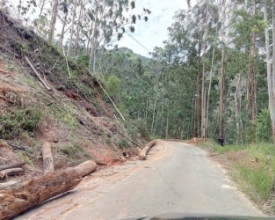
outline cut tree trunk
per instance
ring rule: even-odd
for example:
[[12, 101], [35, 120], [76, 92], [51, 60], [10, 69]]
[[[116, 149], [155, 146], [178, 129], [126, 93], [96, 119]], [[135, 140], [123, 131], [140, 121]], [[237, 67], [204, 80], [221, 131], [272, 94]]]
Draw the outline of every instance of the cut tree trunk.
[[21, 168], [14, 168], [10, 169], [2, 170], [0, 173], [0, 179], [2, 179], [6, 176], [9, 176], [20, 175], [24, 174], [24, 170]]
[[9, 164], [5, 165], [1, 165], [0, 167], [0, 171], [13, 168], [19, 168], [24, 165], [25, 165], [25, 162], [19, 162], [17, 163]]
[[16, 181], [8, 181], [10, 182], [0, 183], [0, 190], [10, 187], [18, 182]]
[[140, 152], [139, 155], [139, 159], [142, 160], [146, 160], [146, 157], [151, 148], [157, 144], [157, 140], [154, 140], [152, 141], [147, 144], [146, 145]]
[[44, 143], [42, 147], [43, 163], [44, 174], [45, 174], [49, 172], [53, 172], [54, 170], [54, 166], [53, 159], [51, 151], [51, 147], [50, 143], [46, 142], [47, 143]]
[[91, 160], [87, 160], [89, 161], [86, 161], [73, 168], [73, 169], [77, 171], [81, 177], [82, 177], [86, 176], [95, 171], [96, 171], [97, 167], [97, 164], [93, 161]]
[[50, 91], [51, 90], [52, 90], [43, 79], [41, 76], [34, 67], [28, 58], [25, 56], [25, 58], [28, 63], [32, 69], [35, 73], [37, 77], [38, 77], [40, 81], [46, 89]]
[[8, 189], [0, 191], [0, 219], [9, 219], [21, 213], [26, 210], [39, 204], [57, 195], [67, 192], [75, 187], [81, 182], [81, 178], [77, 171], [71, 168], [70, 168], [63, 171], [51, 172], [36, 178], [32, 178], [28, 180], [20, 182]]

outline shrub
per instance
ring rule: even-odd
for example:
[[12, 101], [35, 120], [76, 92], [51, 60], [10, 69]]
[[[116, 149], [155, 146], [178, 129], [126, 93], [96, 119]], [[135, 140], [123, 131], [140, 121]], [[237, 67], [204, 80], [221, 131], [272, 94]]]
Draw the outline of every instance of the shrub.
[[271, 124], [270, 113], [268, 109], [263, 109], [258, 116], [257, 120], [256, 129], [256, 135], [257, 141], [264, 142], [270, 142], [271, 140], [272, 135], [271, 130]]
[[108, 77], [108, 78], [106, 82], [107, 87], [109, 92], [111, 96], [115, 97], [120, 93], [122, 85], [121, 81], [116, 75], [112, 74]]
[[3, 114], [0, 118], [0, 138], [5, 139], [11, 139], [17, 137], [21, 132], [25, 131], [29, 132], [33, 132], [34, 130], [37, 126], [40, 120], [41, 120], [42, 114], [40, 110], [32, 109], [26, 109], [22, 110], [10, 110], [10, 111]]
[[80, 145], [76, 144], [72, 145], [68, 145], [61, 148], [60, 151], [68, 157], [72, 162], [75, 161], [79, 161], [77, 162], [83, 161], [90, 158], [91, 157]]

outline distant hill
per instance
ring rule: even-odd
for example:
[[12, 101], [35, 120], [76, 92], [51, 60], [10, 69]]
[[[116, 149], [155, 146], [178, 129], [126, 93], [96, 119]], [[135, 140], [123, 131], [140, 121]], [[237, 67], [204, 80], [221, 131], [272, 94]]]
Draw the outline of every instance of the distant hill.
[[127, 53], [127, 52], [133, 55], [134, 56], [139, 57], [141, 60], [143, 65], [147, 65], [150, 60], [150, 58], [134, 53], [133, 50], [130, 49], [126, 47], [120, 47], [122, 48], [118, 48], [118, 52], [119, 51], [122, 53]]

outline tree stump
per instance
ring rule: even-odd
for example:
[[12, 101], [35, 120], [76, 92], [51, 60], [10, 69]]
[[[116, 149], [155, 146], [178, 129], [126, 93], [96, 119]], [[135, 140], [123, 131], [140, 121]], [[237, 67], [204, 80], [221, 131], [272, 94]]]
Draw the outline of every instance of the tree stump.
[[54, 166], [50, 143], [47, 142], [43, 144], [42, 148], [43, 162], [43, 166], [44, 174], [48, 173], [49, 172], [53, 172], [54, 170]]

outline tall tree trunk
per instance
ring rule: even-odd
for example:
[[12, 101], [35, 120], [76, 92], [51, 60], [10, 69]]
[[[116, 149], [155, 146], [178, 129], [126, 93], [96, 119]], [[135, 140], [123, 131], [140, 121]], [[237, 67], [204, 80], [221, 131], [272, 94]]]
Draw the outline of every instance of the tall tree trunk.
[[208, 19], [209, 1], [207, 0], [206, 3], [206, 10], [205, 19], [204, 38], [204, 42], [202, 60], [202, 72], [201, 97], [201, 136], [203, 141], [205, 137], [205, 133], [206, 126], [205, 128], [206, 120], [206, 112], [205, 108], [206, 103], [205, 98], [205, 62], [206, 50], [207, 46], [206, 39], [208, 35]]
[[[239, 74], [239, 76], [236, 87], [235, 98], [235, 114], [236, 122], [237, 134], [240, 134], [241, 133], [240, 124], [240, 103], [241, 95], [240, 91], [241, 85], [240, 86], [241, 78], [241, 74]], [[236, 144], [239, 144], [239, 141], [241, 137], [239, 136], [241, 135], [238, 135], [238, 139], [236, 139]]]
[[63, 43], [65, 32], [65, 28], [67, 23], [68, 13], [68, 11], [65, 15], [64, 20], [62, 25], [62, 29], [60, 37], [60, 46], [63, 47]]
[[193, 96], [192, 97], [192, 102], [191, 102], [194, 107], [194, 110], [192, 112], [192, 120], [191, 133], [191, 137], [195, 137], [195, 133], [196, 121], [196, 101], [197, 97], [195, 95]]
[[[198, 68], [197, 72], [196, 89], [196, 112], [195, 133], [195, 137], [201, 137], [201, 103], [202, 96], [201, 98], [201, 69], [200, 71], [201, 60], [199, 56], [198, 58]], [[200, 51], [201, 46], [199, 45], [199, 54], [201, 53], [201, 49]]]
[[155, 115], [156, 107], [157, 97], [156, 99], [157, 95], [155, 98], [155, 99], [153, 111], [153, 115], [151, 127], [151, 134], [153, 131], [155, 119]]
[[273, 67], [272, 76], [272, 82], [271, 91], [273, 91], [272, 98], [272, 106], [270, 108], [271, 113], [272, 129], [272, 135], [274, 143], [275, 141], [275, 4], [275, 0], [273, 0], [273, 16], [272, 14], [273, 21], [272, 25], [273, 43], [273, 54], [272, 65], [273, 63], [272, 69]]
[[39, 19], [40, 17], [41, 16], [44, 9], [45, 3], [46, 0], [42, 0], [39, 14]]
[[221, 73], [219, 85], [220, 96], [219, 103], [219, 138], [224, 140], [224, 99], [225, 101], [224, 94], [224, 87], [225, 75], [224, 77], [225, 69], [225, 49], [223, 45], [222, 50], [221, 71]]
[[[98, 13], [98, 9], [99, 11], [98, 6], [95, 11], [95, 20], [93, 24], [93, 29], [91, 39], [91, 44], [90, 57], [89, 66], [91, 67], [93, 66], [94, 68], [95, 49], [96, 51], [96, 33], [97, 27]], [[97, 3], [98, 2], [94, 3], [97, 4]]]
[[[255, 141], [256, 128], [255, 127], [256, 117], [255, 98], [255, 57], [254, 59], [255, 53], [255, 34], [253, 31], [251, 38], [251, 43], [249, 55], [249, 60], [248, 87], [248, 106], [250, 125], [250, 132], [251, 142], [254, 143]], [[252, 16], [254, 17], [256, 13], [256, 6], [254, 5]]]
[[48, 39], [51, 42], [53, 40], [55, 28], [57, 13], [58, 0], [54, 0], [53, 3], [51, 18], [50, 27]]
[[224, 100], [225, 102], [224, 93], [224, 87], [225, 75], [224, 77], [225, 69], [225, 42], [224, 44], [225, 36], [225, 25], [226, 17], [225, 19], [226, 13], [226, 0], [223, 0], [223, 19], [224, 19], [222, 23], [222, 47], [221, 51], [222, 55], [221, 64], [221, 72], [219, 84], [220, 97], [219, 104], [219, 140], [220, 138], [223, 142], [224, 140], [224, 115]]
[[[275, 51], [274, 49], [275, 45], [273, 44], [273, 75], [271, 70], [270, 55], [270, 51], [269, 44], [270, 46], [269, 37], [268, 25], [265, 29], [265, 39], [266, 55], [267, 75], [268, 88], [269, 104], [269, 109], [271, 118], [272, 132], [272, 137], [274, 142], [275, 140], [275, 102], [274, 98], [275, 96], [273, 92], [275, 87], [273, 85], [274, 81], [272, 78], [272, 74], [274, 78], [275, 73], [274, 75], [275, 67], [274, 69], [275, 59]], [[275, 42], [275, 8], [273, 5], [273, 16], [272, 14], [273, 20], [272, 32], [273, 34], [273, 42], [274, 44]], [[267, 24], [268, 24], [267, 7], [267, 2], [268, 1], [264, 0], [264, 19], [266, 23]], [[275, 3], [275, 0], [272, 1]], [[273, 84], [272, 82], [273, 80]]]
[[166, 125], [166, 139], [168, 139], [169, 125], [169, 100], [167, 103], [168, 107], [167, 105], [167, 112]]
[[214, 46], [212, 53], [212, 57], [210, 73], [210, 77], [209, 81], [207, 97], [206, 110], [206, 124], [205, 122], [206, 130], [206, 137], [209, 137], [209, 111], [210, 95], [212, 83], [213, 73], [214, 58], [215, 54], [215, 48]]
[[68, 48], [67, 55], [69, 58], [70, 54], [72, 45], [72, 41], [74, 33], [74, 27], [75, 23], [76, 11], [77, 5], [75, 1], [73, 1], [73, 5], [74, 5], [72, 22], [71, 29], [70, 38]]
[[81, 22], [83, 11], [82, 1], [81, 3], [80, 1], [80, 6], [81, 4], [80, 8], [79, 17], [77, 23], [78, 23], [77, 27], [76, 36], [76, 40], [75, 44], [76, 44], [74, 52], [74, 56], [76, 56], [78, 52], [79, 48], [79, 41], [80, 35], [80, 31], [81, 25], [80, 27], [79, 22]]

